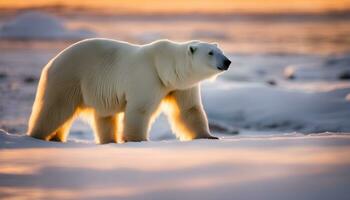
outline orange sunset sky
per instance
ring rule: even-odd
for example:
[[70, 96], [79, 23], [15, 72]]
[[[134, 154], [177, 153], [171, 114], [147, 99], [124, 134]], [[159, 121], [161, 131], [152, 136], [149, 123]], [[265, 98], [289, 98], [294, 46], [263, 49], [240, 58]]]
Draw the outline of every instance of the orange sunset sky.
[[303, 12], [312, 13], [336, 11], [346, 11], [350, 9], [350, 0], [210, 0], [176, 0], [171, 1], [157, 0], [146, 1], [142, 0], [74, 0], [0, 0], [0, 9], [18, 9], [40, 7], [51, 7], [76, 8], [90, 9], [94, 10], [127, 12], [146, 13], [154, 12], [165, 13], [208, 12], [218, 13], [233, 12], [247, 12], [266, 13], [289, 12]]

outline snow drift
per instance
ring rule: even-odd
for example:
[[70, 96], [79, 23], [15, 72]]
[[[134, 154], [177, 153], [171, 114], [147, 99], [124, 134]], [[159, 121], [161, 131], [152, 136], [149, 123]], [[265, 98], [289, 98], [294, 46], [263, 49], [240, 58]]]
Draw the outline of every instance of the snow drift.
[[9, 39], [23, 39], [27, 40], [36, 39], [42, 40], [43, 39], [81, 39], [95, 36], [94, 33], [86, 29], [72, 30], [66, 28], [62, 20], [54, 16], [41, 12], [31, 11], [20, 14], [13, 19], [3, 25], [0, 29], [0, 38]]

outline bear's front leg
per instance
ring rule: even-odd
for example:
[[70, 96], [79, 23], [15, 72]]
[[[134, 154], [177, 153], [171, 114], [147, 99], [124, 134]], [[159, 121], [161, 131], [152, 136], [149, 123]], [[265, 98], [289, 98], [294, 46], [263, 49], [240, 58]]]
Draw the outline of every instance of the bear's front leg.
[[207, 117], [203, 108], [200, 95], [200, 91], [199, 86], [197, 86], [189, 89], [183, 90], [174, 91], [166, 97], [168, 102], [171, 106], [173, 108], [168, 110], [167, 114], [169, 117], [173, 129], [177, 136], [184, 140], [199, 139], [219, 139], [216, 137], [211, 135], [209, 129]]
[[212, 136], [210, 133], [207, 118], [205, 113], [201, 105], [199, 104], [200, 105], [195, 105], [189, 108], [187, 108], [179, 107], [179, 111], [178, 116], [177, 123], [181, 123], [185, 130], [183, 130], [185, 133], [187, 138], [194, 139], [218, 139], [218, 137]]
[[152, 112], [149, 108], [145, 107], [140, 108], [131, 106], [130, 107], [126, 109], [124, 119], [123, 136], [122, 138], [124, 142], [134, 142], [147, 141], [147, 139], [150, 123]]

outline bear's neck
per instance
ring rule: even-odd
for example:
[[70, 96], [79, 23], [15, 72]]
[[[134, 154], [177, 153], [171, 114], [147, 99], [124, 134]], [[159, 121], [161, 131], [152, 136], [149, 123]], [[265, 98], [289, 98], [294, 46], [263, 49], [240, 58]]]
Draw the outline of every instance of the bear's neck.
[[184, 43], [180, 44], [171, 42], [171, 41], [164, 40], [162, 41], [158, 41], [157, 43], [151, 51], [154, 51], [150, 54], [154, 56], [154, 64], [156, 68], [159, 78], [162, 84], [167, 88], [171, 90], [185, 89], [190, 88], [197, 84], [205, 78], [199, 77], [194, 71], [191, 60], [189, 56], [187, 51], [188, 47], [188, 43]]

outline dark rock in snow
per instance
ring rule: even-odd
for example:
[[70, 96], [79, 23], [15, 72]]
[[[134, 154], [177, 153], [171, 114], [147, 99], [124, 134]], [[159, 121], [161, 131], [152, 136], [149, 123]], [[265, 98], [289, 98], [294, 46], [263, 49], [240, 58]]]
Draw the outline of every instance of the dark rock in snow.
[[343, 73], [339, 74], [338, 78], [341, 80], [349, 80], [350, 78], [350, 71], [344, 71], [346, 72], [341, 72]]
[[7, 73], [3, 72], [0, 72], [0, 80], [6, 79], [8, 77]]
[[277, 82], [275, 80], [271, 79], [272, 80], [267, 80], [266, 82], [268, 85], [275, 86], [277, 85]]
[[38, 78], [37, 78], [33, 76], [28, 76], [26, 77], [22, 80], [26, 83], [34, 83], [38, 81]]

